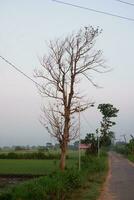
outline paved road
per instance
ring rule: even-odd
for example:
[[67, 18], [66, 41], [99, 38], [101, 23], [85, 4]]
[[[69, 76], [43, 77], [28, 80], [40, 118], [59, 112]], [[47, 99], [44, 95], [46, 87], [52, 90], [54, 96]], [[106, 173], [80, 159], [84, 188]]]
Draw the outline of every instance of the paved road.
[[110, 155], [110, 166], [111, 166], [109, 175], [105, 188], [104, 192], [105, 194], [102, 199], [103, 200], [134, 200], [134, 164], [131, 164], [128, 160], [124, 158], [120, 155], [113, 152], [111, 152]]

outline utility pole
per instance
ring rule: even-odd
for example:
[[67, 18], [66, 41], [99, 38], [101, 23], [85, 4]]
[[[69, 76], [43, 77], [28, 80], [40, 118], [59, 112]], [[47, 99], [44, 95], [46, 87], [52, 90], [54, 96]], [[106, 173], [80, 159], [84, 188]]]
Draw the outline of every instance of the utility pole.
[[79, 128], [79, 172], [81, 169], [81, 154], [80, 143], [81, 145], [80, 137], [81, 139], [80, 134], [80, 101], [79, 104], [79, 109], [78, 116], [79, 120], [78, 118]]
[[96, 129], [97, 137], [97, 150], [98, 158], [100, 155], [100, 144], [99, 137], [99, 133], [98, 129]]

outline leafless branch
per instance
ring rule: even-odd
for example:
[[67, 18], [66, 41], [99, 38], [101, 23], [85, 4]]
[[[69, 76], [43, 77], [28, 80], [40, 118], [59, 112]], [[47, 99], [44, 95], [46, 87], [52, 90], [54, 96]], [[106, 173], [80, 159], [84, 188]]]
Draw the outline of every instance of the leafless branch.
[[[71, 118], [75, 113], [84, 111], [94, 104], [90, 102], [82, 103], [84, 97], [79, 94], [76, 89], [76, 85], [80, 85], [80, 80], [85, 77], [93, 85], [97, 88], [99, 87], [92, 79], [90, 75], [94, 72], [100, 73], [104, 73], [107, 68], [104, 64], [104, 61], [102, 57], [102, 51], [94, 49], [96, 39], [101, 32], [98, 27], [96, 29], [90, 26], [79, 30], [77, 33], [73, 33], [63, 39], [58, 39], [54, 41], [50, 41], [48, 47], [50, 52], [42, 58], [41, 64], [42, 70], [36, 70], [35, 75], [37, 78], [41, 79], [42, 83], [42, 88], [39, 88], [40, 93], [48, 98], [49, 102], [53, 100], [54, 104], [53, 105], [49, 103], [48, 107], [43, 110], [45, 118], [41, 118], [49, 125], [45, 125], [45, 126], [50, 134], [57, 138], [60, 144], [62, 152], [66, 152], [68, 142], [76, 137], [78, 133], [78, 128], [77, 123]], [[79, 101], [81, 101], [80, 106]]]

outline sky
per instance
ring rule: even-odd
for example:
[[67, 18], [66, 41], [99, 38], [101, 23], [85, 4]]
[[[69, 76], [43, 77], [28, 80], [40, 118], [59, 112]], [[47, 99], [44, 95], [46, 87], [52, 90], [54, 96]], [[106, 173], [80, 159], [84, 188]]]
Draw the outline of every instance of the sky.
[[[39, 60], [47, 51], [46, 42], [55, 38], [65, 36], [82, 27], [90, 25], [95, 27], [99, 26], [103, 31], [101, 35], [97, 39], [95, 48], [103, 50], [103, 56], [107, 65], [113, 68], [111, 72], [103, 74], [94, 74], [93, 80], [103, 88], [98, 90], [86, 81], [82, 86], [83, 90], [92, 101], [95, 101], [95, 107], [88, 109], [85, 113], [81, 114], [81, 139], [85, 136], [87, 132], [94, 132], [96, 128], [100, 128], [101, 115], [97, 109], [98, 104], [103, 103], [110, 103], [119, 109], [118, 117], [114, 120], [118, 123], [113, 129], [117, 139], [123, 139], [121, 135], [125, 133], [128, 140], [130, 138], [130, 134], [134, 134], [134, 94], [133, 90], [134, 82], [134, 61], [133, 57], [134, 49], [134, 21], [130, 21], [117, 18], [65, 5], [59, 4], [51, 0], [25, 0], [21, 1], [15, 0], [0, 0], [0, 55], [6, 58], [14, 64], [21, 70], [34, 79], [34, 69], [40, 68], [40, 64]], [[25, 145], [43, 145], [47, 142], [56, 142], [46, 131], [39, 121], [41, 112], [40, 108], [43, 103], [47, 102], [47, 98], [42, 99], [39, 94], [35, 84], [19, 73], [0, 58], [0, 146]], [[120, 15], [127, 17], [134, 18], [134, 6], [123, 4], [115, 0], [82, 0], [64, 0], [66, 2]], [[134, 1], [129, 0], [130, 4]]]

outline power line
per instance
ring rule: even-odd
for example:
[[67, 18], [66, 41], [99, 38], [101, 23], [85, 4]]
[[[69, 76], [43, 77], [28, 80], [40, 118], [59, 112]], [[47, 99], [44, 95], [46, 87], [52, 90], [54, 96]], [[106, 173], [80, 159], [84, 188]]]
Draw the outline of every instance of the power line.
[[41, 85], [32, 79], [32, 78], [22, 71], [17, 67], [5, 58], [4, 57], [0, 55], [0, 58], [3, 60], [17, 71], [31, 81], [35, 84], [40, 87], [43, 87]]
[[134, 4], [132, 3], [120, 0], [114, 0], [119, 2], [125, 4], [132, 6], [134, 6]]
[[102, 14], [107, 15], [114, 17], [116, 17], [124, 20], [133, 21], [134, 23], [134, 18], [130, 18], [123, 16], [111, 13], [107, 12], [94, 9], [87, 7], [82, 6], [70, 3], [58, 0], [50, 0], [57, 3], [66, 5], [71, 6], [73, 7], [82, 9], [94, 12]]

